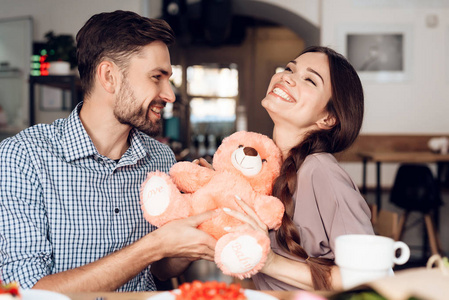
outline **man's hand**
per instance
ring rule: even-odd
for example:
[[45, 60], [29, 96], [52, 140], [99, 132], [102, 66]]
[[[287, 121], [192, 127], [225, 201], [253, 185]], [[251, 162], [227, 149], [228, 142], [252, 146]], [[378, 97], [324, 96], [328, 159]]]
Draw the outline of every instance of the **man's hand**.
[[214, 260], [214, 252], [216, 241], [213, 237], [205, 232], [198, 229], [197, 228], [200, 224], [216, 215], [215, 211], [209, 211], [204, 213], [187, 218], [170, 222], [162, 226], [152, 233], [157, 237], [156, 240], [160, 241], [160, 246], [164, 252], [164, 257], [183, 257], [188, 258], [191, 260], [204, 259], [212, 261]]
[[214, 252], [216, 241], [213, 237], [196, 228], [203, 222], [212, 217], [217, 213], [210, 211], [184, 219], [170, 222], [153, 232], [156, 236], [163, 239], [159, 246], [165, 250], [165, 258], [152, 264], [150, 271], [162, 281], [172, 277], [178, 276], [184, 272], [191, 262], [199, 259], [214, 260]]

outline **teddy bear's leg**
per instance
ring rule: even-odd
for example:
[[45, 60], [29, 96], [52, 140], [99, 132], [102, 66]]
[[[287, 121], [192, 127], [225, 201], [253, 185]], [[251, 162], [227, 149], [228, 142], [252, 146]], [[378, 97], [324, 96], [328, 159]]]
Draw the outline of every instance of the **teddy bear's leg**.
[[190, 213], [190, 201], [187, 200], [190, 195], [182, 195], [174, 184], [169, 176], [162, 172], [157, 171], [155, 172], [148, 173], [146, 180], [142, 183], [140, 195], [141, 199], [141, 207], [144, 213], [145, 220], [158, 227], [170, 221], [188, 217]]
[[218, 240], [215, 249], [215, 261], [217, 265], [222, 271], [225, 274], [237, 277], [241, 279], [250, 277], [258, 272], [264, 266], [267, 255], [270, 249], [270, 240], [265, 234], [255, 231], [249, 230], [251, 231], [245, 231], [229, 233]]

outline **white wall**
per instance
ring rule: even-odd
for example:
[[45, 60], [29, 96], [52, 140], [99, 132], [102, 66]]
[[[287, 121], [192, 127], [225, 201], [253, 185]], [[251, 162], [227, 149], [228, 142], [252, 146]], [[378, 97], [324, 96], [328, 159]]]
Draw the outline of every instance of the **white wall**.
[[[385, 26], [394, 28], [404, 26], [410, 34], [410, 47], [405, 49], [410, 55], [410, 64], [406, 66], [410, 71], [409, 79], [401, 82], [380, 83], [370, 80], [362, 80], [366, 97], [366, 116], [363, 128], [363, 133], [374, 133], [449, 134], [449, 119], [447, 115], [449, 108], [449, 41], [449, 5], [447, 1], [412, 1], [407, 5], [405, 1], [391, 0], [389, 5], [379, 6], [372, 0], [357, 1], [358, 5], [352, 0], [324, 0], [322, 12], [322, 44], [331, 46], [340, 51], [344, 48], [338, 31], [343, 27], [359, 29], [378, 26], [382, 30]], [[432, 28], [426, 25], [426, 18], [433, 15], [439, 19], [437, 26]], [[388, 3], [386, 0], [377, 2]]]
[[[342, 28], [354, 28], [360, 30], [366, 29], [392, 27], [406, 27], [411, 39], [409, 47], [405, 49], [410, 55], [410, 64], [406, 66], [409, 70], [409, 79], [401, 82], [379, 82], [362, 79], [365, 93], [365, 116], [362, 133], [384, 133], [449, 135], [449, 77], [449, 2], [444, 0], [431, 1], [419, 0], [390, 0], [386, 1], [380, 0], [322, 0], [322, 30], [321, 37], [322, 45], [330, 46], [339, 51], [346, 47], [342, 43], [341, 34]], [[382, 168], [382, 185], [391, 187], [397, 168], [397, 164], [384, 164]], [[344, 166], [357, 182], [361, 182], [361, 166], [356, 164], [344, 164]], [[373, 186], [375, 181], [374, 165], [369, 165], [368, 172], [368, 184]], [[436, 16], [438, 20], [437, 27], [427, 27], [426, 18], [432, 15]]]
[[[285, 9], [290, 10], [295, 13], [303, 17], [316, 26], [320, 27], [321, 21], [320, 19], [321, 15], [321, 0], [256, 0], [258, 1], [267, 3], [278, 6]], [[243, 1], [239, 0], [237, 1]]]
[[120, 9], [134, 11], [141, 14], [143, 4], [141, 0], [78, 0], [74, 1], [64, 0], [0, 0], [0, 18], [5, 18], [21, 16], [32, 16], [34, 21], [34, 40], [44, 40], [44, 36], [48, 31], [52, 30], [57, 34], [71, 34], [75, 36], [77, 32], [88, 19], [93, 15], [100, 12], [109, 11]]

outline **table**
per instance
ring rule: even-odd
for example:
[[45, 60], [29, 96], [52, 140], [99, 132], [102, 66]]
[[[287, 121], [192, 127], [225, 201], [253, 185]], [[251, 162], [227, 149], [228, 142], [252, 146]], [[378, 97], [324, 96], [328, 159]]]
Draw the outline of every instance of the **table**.
[[[94, 300], [98, 299], [107, 300], [145, 300], [162, 292], [140, 292], [136, 293], [128, 292], [124, 293], [104, 292], [91, 292], [89, 293], [79, 293], [65, 294], [72, 300]], [[293, 300], [296, 292], [278, 291], [264, 291], [262, 292], [273, 296], [281, 300]]]
[[361, 151], [357, 153], [363, 160], [362, 193], [366, 195], [366, 166], [368, 162], [376, 162], [376, 200], [377, 208], [381, 209], [381, 163], [436, 163], [438, 170], [437, 174], [439, 182], [441, 178], [441, 167], [443, 163], [449, 162], [449, 154], [439, 154], [428, 151], [390, 151], [386, 152], [370, 151]]

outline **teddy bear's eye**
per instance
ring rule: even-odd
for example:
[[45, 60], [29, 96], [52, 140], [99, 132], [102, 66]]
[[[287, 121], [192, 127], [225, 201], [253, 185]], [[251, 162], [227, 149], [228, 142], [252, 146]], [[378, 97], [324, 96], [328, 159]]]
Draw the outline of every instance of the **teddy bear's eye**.
[[268, 161], [266, 159], [262, 159], [262, 163], [263, 163]]
[[243, 146], [244, 145], [239, 145], [238, 148], [242, 148]]

